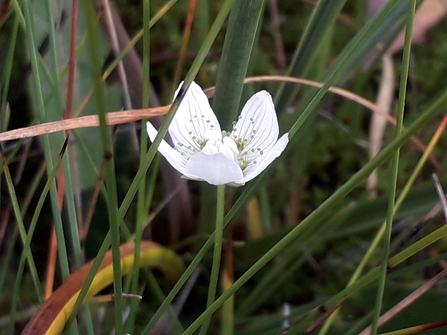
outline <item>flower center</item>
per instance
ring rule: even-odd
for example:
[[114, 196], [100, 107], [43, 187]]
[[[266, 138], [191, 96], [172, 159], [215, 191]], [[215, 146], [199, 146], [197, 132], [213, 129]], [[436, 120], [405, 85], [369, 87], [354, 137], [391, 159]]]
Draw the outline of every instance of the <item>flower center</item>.
[[209, 154], [223, 153], [229, 159], [236, 162], [236, 158], [239, 153], [236, 143], [228, 136], [223, 136], [222, 140], [218, 139], [209, 139], [206, 143], [204, 147], [202, 148], [202, 152]]

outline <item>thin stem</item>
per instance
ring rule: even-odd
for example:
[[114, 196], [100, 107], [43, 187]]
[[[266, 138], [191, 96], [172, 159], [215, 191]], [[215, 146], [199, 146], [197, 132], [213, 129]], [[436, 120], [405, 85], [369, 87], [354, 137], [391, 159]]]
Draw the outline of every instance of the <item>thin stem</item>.
[[120, 222], [118, 208], [117, 189], [112, 145], [108, 125], [107, 127], [105, 108], [105, 94], [99, 70], [101, 68], [100, 63], [96, 30], [96, 21], [94, 9], [87, 1], [84, 5], [85, 14], [87, 19], [87, 26], [90, 56], [92, 67], [92, 77], [94, 90], [97, 96], [96, 102], [100, 124], [99, 128], [103, 153], [105, 182], [107, 192], [106, 196], [108, 211], [109, 228], [111, 243], [114, 281], [115, 315], [115, 330], [116, 334], [123, 334], [123, 317], [124, 303], [122, 295], [120, 244]]
[[[26, 26], [25, 24], [30, 61], [33, 72], [33, 80], [36, 102], [36, 107], [39, 112], [39, 119], [41, 123], [48, 122], [47, 117], [44, 99], [42, 93], [43, 91], [40, 76], [38, 54], [33, 31], [34, 23], [34, 14], [29, 0], [24, 0], [22, 3]], [[61, 273], [63, 278], [68, 277], [70, 273], [68, 257], [65, 241], [65, 237], [62, 224], [62, 220], [58, 205], [57, 199], [58, 199], [55, 181], [54, 180], [50, 190], [51, 207], [57, 238], [58, 236], [58, 253]], [[52, 155], [50, 139], [48, 136], [43, 136], [44, 155], [47, 166], [47, 171], [48, 177], [54, 166]]]
[[[16, 14], [13, 26], [11, 38], [8, 50], [8, 53], [3, 71], [3, 80], [1, 84], [3, 85], [1, 94], [0, 109], [0, 131], [3, 132], [8, 129], [9, 119], [9, 113], [7, 110], [7, 104], [10, 82], [12, 72], [12, 68], [14, 60], [14, 54], [16, 47], [17, 38], [19, 27], [19, 18]], [[2, 119], [3, 114], [5, 116], [3, 120]]]
[[[134, 258], [135, 256], [134, 266], [132, 274], [132, 287], [131, 292], [138, 294], [139, 278], [139, 270], [140, 256], [139, 252], [144, 231], [147, 211], [145, 206], [146, 200], [146, 181], [144, 180], [140, 184], [137, 196], [137, 218], [135, 232], [135, 245]], [[150, 64], [149, 62], [150, 58], [150, 31], [149, 27], [150, 17], [150, 0], [145, 0], [143, 3], [143, 18], [144, 22], [143, 49], [143, 95], [141, 104], [143, 108], [149, 108]], [[135, 299], [130, 305], [131, 311], [128, 320], [128, 326], [126, 330], [129, 333], [134, 333], [134, 331], [136, 316], [139, 305], [139, 300]], [[143, 130], [141, 133], [140, 158], [140, 166], [142, 166], [147, 150], [147, 134]], [[141, 125], [143, 129], [146, 122], [146, 120], [142, 120]]]
[[[400, 152], [400, 146], [394, 153], [392, 161], [392, 181], [390, 184], [388, 208], [385, 230], [383, 254], [377, 295], [376, 298], [376, 304], [373, 316], [371, 334], [377, 334], [383, 296], [385, 287], [389, 253], [390, 252], [392, 223], [395, 211], [396, 191]], [[402, 69], [402, 74], [400, 83], [398, 108], [396, 117], [395, 138], [396, 138], [402, 133], [407, 81], [408, 77], [410, 57], [411, 41], [416, 4], [416, 0], [412, 0], [410, 4], [406, 28], [405, 44], [403, 56]]]
[[[214, 302], [218, 285], [219, 274], [221, 258], [224, 222], [225, 185], [218, 185], [217, 188], [216, 215], [216, 223], [214, 244], [213, 259], [210, 282], [207, 301], [207, 308]], [[209, 317], [204, 323], [200, 331], [200, 335], [206, 334], [208, 329], [211, 317]]]

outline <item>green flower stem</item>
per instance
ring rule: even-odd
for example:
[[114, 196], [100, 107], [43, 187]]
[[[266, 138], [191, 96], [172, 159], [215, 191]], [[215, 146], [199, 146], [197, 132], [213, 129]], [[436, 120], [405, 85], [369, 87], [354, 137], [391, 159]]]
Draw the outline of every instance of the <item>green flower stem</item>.
[[[213, 259], [210, 282], [207, 301], [207, 309], [214, 302], [218, 285], [222, 250], [222, 245], [224, 225], [224, 215], [225, 193], [225, 185], [218, 185], [217, 188], [216, 215], [216, 225], [214, 237], [214, 244]], [[200, 331], [200, 335], [206, 334], [210, 322], [211, 316], [205, 320], [202, 326]]]
[[[170, 304], [196, 268], [212, 245], [216, 232], [213, 232], [194, 258], [181, 277], [169, 293], [164, 301], [154, 315], [151, 320], [141, 334], [144, 335], [148, 335], [159, 319], [168, 308]], [[224, 227], [226, 226], [253, 192], [262, 179], [264, 174], [261, 175], [250, 183], [240, 197], [236, 201], [232, 207], [225, 216], [224, 221]]]

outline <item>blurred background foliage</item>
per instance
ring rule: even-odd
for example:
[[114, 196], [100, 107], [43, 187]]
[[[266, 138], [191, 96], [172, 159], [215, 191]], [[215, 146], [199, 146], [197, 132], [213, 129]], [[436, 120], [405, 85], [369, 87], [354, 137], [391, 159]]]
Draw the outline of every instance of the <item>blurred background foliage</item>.
[[[298, 238], [257, 273], [236, 293], [234, 314], [236, 334], [279, 334], [289, 324], [291, 334], [302, 334], [326, 312], [315, 309], [344, 289], [386, 216], [389, 187], [391, 181], [391, 164], [383, 164], [378, 171], [378, 183], [369, 191], [365, 182], [355, 189]], [[319, 102], [316, 113], [300, 128], [282, 157], [272, 165], [247, 202], [233, 218], [227, 230], [233, 256], [234, 281], [369, 162], [371, 112], [351, 99], [329, 93]], [[19, 14], [23, 4], [1, 0], [0, 64], [2, 77], [0, 127], [4, 131], [64, 118], [71, 26], [71, 2], [49, 1], [57, 34], [56, 46], [50, 44], [48, 10], [41, 0], [31, 2], [34, 19], [34, 37], [39, 50], [41, 93], [35, 90], [26, 31]], [[148, 210], [144, 237], [171, 248], [189, 264], [213, 230], [213, 189], [197, 182], [184, 182], [157, 157], [144, 178]], [[67, 203], [60, 212], [65, 234], [73, 234], [73, 223], [78, 224], [83, 260], [95, 258], [108, 230], [107, 200], [95, 193], [102, 181], [103, 154], [98, 127], [73, 131], [69, 148], [71, 175], [67, 176], [78, 221], [71, 221]], [[327, 1], [266, 0], [246, 76], [289, 75], [293, 70], [293, 60], [313, 15], [330, 20], [315, 8], [329, 6]], [[447, 57], [446, 20], [438, 7], [432, 5], [439, 17], [428, 16], [413, 28], [424, 37], [412, 46], [404, 125], [413, 123], [446, 89]], [[135, 48], [139, 56], [150, 61], [150, 79], [154, 95], [148, 100], [151, 106], [170, 104], [177, 83], [175, 78], [191, 1], [179, 0], [150, 28], [150, 55], [144, 50], [143, 39], [137, 42]], [[446, 137], [442, 136], [431, 154], [432, 159], [417, 174], [416, 182], [395, 217], [392, 235], [392, 252], [400, 251], [446, 223], [441, 211], [425, 220], [426, 216], [439, 200], [430, 174], [437, 172], [445, 186]], [[307, 41], [314, 48], [300, 77], [324, 82], [348, 45], [365, 27], [379, 1], [348, 1], [338, 1], [330, 13], [333, 17], [315, 42]], [[65, 137], [60, 133], [49, 137], [50, 149], [46, 148], [40, 137], [2, 143], [20, 206], [29, 208], [22, 218], [27, 228], [47, 177], [35, 173], [43, 166], [47, 149], [56, 161]], [[12, 288], [17, 282], [18, 261], [23, 253], [3, 166], [0, 194], [0, 333], [9, 334], [12, 302], [15, 298]], [[442, 238], [391, 271], [387, 279], [382, 311], [386, 311], [445, 267], [446, 239]], [[114, 59], [109, 34], [103, 23], [91, 31], [87, 23], [84, 1], [80, 1], [75, 76], [73, 91], [73, 116], [93, 87], [91, 54], [87, 46], [90, 33], [97, 34], [97, 56], [104, 71]], [[118, 202], [122, 202], [140, 167], [140, 146], [141, 122], [116, 126], [112, 131]], [[346, 65], [349, 69], [335, 84], [373, 102], [377, 100], [385, 70], [375, 41], [360, 40], [368, 51], [356, 61]], [[445, 280], [379, 329], [383, 332], [444, 320], [447, 295]], [[377, 288], [375, 282], [344, 300], [328, 334], [358, 333], [370, 324]], [[223, 1], [197, 0], [180, 80], [187, 76], [205, 41]], [[41, 211], [30, 249], [42, 283], [46, 281], [51, 230], [55, 219], [51, 205], [54, 200], [47, 199]], [[160, 273], [154, 272], [158, 287], [146, 282], [147, 276], [141, 276], [138, 292], [144, 297], [136, 313], [134, 333], [139, 335], [172, 286]], [[205, 310], [211, 255], [209, 251], [201, 263], [200, 272], [178, 317], [184, 329]], [[228, 24], [226, 19], [194, 80], [204, 88], [216, 85]], [[116, 12], [115, 24], [122, 24], [131, 40], [144, 26], [143, 1], [117, 0], [112, 3]], [[19, 333], [39, 303], [29, 272], [25, 269], [18, 301], [15, 332]], [[282, 133], [287, 132], [309, 103], [316, 90], [302, 85], [284, 109], [278, 108]], [[127, 109], [116, 68], [103, 85], [103, 106], [107, 112]], [[397, 191], [402, 190], [423, 152], [410, 142], [402, 146]], [[140, 59], [133, 69], [126, 66], [134, 108], [141, 108], [143, 67]], [[266, 79], [263, 83], [247, 84], [240, 105], [255, 91], [266, 89], [278, 100], [285, 101], [282, 91], [291, 87]], [[394, 83], [388, 89], [392, 98], [389, 104], [392, 114], [396, 111], [403, 45], [392, 53]], [[401, 8], [400, 21], [381, 20], [380, 24], [393, 26], [387, 39], [372, 36], [388, 48], [402, 28], [409, 1], [395, 1]], [[104, 326], [95, 333], [110, 333], [113, 304], [92, 304], [92, 315]], [[415, 136], [426, 146], [441, 123], [442, 114], [430, 120]], [[141, 204], [134, 200], [123, 219], [128, 231], [135, 234]], [[81, 115], [98, 114], [98, 106], [93, 98], [81, 110]], [[151, 0], [150, 6], [151, 19], [166, 5], [167, 1]], [[394, 139], [394, 127], [387, 125], [380, 147], [384, 147]], [[246, 188], [227, 191], [228, 210]], [[364, 273], [380, 264], [380, 249], [375, 249]], [[71, 268], [76, 269], [76, 248], [68, 243], [68, 257]], [[219, 333], [220, 317], [217, 312], [211, 326], [209, 334]], [[38, 96], [43, 98], [46, 111], [45, 121], [39, 109]], [[56, 268], [56, 287], [63, 281], [58, 264]], [[438, 4], [447, 12], [447, 2], [439, 0]], [[437, 329], [426, 334], [442, 334], [446, 331]], [[129, 234], [122, 233], [121, 241], [129, 240]], [[90, 214], [89, 226], [82, 226]], [[161, 297], [153, 298], [158, 289]]]

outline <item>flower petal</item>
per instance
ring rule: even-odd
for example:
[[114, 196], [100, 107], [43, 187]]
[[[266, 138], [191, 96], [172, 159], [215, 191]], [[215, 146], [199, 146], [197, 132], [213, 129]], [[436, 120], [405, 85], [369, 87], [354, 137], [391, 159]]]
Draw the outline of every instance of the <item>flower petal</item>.
[[222, 185], [230, 183], [234, 185], [238, 185], [240, 186], [244, 185], [244, 177], [240, 168], [235, 162], [230, 160], [223, 153], [211, 154], [207, 154], [203, 152], [199, 152], [191, 157], [187, 163], [185, 176], [191, 179], [205, 181], [213, 185]]
[[[171, 147], [165, 140], [162, 140], [158, 148], [158, 150], [174, 168], [180, 172], [180, 173], [185, 174], [186, 170], [186, 165], [187, 161], [185, 157], [180, 153], [176, 150]], [[151, 141], [154, 142], [156, 135], [157, 137], [158, 132], [153, 125], [149, 122], [147, 122], [147, 132]]]
[[266, 91], [260, 91], [250, 98], [245, 105], [230, 137], [240, 144], [246, 142], [241, 152], [252, 152], [259, 151], [267, 152], [274, 146], [278, 138], [279, 129], [277, 117], [271, 95]]
[[[221, 129], [218, 121], [214, 113], [211, 108], [207, 97], [200, 87], [200, 86], [193, 82], [183, 98], [169, 128], [169, 132], [174, 145], [178, 150], [190, 152], [195, 150], [200, 151], [205, 141], [211, 137], [221, 139]], [[175, 94], [176, 97], [182, 84], [182, 82]]]
[[289, 142], [288, 133], [286, 133], [279, 139], [271, 150], [265, 154], [260, 156], [256, 160], [256, 164], [252, 163], [244, 170], [244, 183], [254, 178], [260, 174], [271, 162], [281, 154]]

